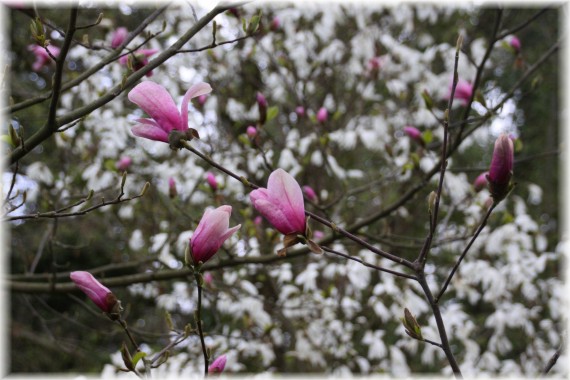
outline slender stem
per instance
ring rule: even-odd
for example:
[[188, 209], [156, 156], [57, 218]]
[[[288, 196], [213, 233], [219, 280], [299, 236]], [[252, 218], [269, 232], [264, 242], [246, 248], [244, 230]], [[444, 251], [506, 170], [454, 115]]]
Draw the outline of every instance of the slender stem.
[[199, 335], [201, 343], [204, 360], [204, 376], [207, 377], [208, 373], [209, 360], [204, 338], [202, 326], [201, 313], [202, 288], [200, 277], [202, 275], [199, 273], [195, 273], [195, 277], [198, 291], [198, 301], [196, 314], [196, 318], [197, 328]]
[[359, 258], [345, 254], [324, 246], [320, 246], [324, 251], [343, 257], [350, 260], [355, 261], [367, 267], [395, 275], [395, 276], [416, 280], [418, 279], [414, 276], [388, 269], [366, 262]]
[[119, 317], [118, 321], [121, 326], [122, 326], [130, 341], [133, 346], [136, 350], [138, 353], [140, 350], [140, 349], [134, 338], [128, 328], [126, 321], [120, 318]]
[[431, 291], [423, 274], [423, 269], [417, 272], [417, 279], [424, 292], [425, 295], [432, 309], [440, 337], [441, 341], [441, 347], [445, 354], [456, 378], [460, 379], [463, 378], [461, 371], [455, 358], [451, 350], [440, 309], [438, 304], [433, 298]]
[[564, 345], [564, 341], [563, 341], [548, 362], [544, 368], [542, 372], [542, 376], [543, 376], [547, 375], [556, 363], [562, 352]]
[[443, 348], [441, 344], [430, 340], [428, 339], [423, 339], [423, 341], [432, 345], [436, 346], [440, 348]]
[[458, 81], [458, 71], [459, 53], [461, 48], [463, 37], [460, 35], [457, 41], [454, 65], [454, 74], [450, 97], [448, 101], [448, 104], [443, 122], [444, 133], [440, 163], [440, 174], [433, 212], [430, 216], [430, 227], [428, 236], [418, 258], [419, 265], [424, 266], [426, 262], [427, 256], [430, 250], [435, 232], [439, 212], [439, 208], [447, 162], [447, 149], [449, 136], [448, 134], [450, 114], [453, 105], [453, 101]]
[[498, 204], [494, 202], [487, 212], [482, 222], [466, 247], [457, 261], [445, 282], [438, 295], [435, 299], [435, 302], [438, 303], [441, 298], [444, 294], [450, 282], [462, 261], [466, 255], [473, 243], [480, 233], [485, 226], [489, 217], [491, 213]]

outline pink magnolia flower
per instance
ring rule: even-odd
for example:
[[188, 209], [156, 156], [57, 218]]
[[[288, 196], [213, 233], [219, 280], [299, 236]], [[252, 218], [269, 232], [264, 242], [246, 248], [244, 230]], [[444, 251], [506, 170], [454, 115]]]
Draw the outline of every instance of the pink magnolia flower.
[[326, 108], [322, 107], [318, 110], [316, 118], [318, 122], [323, 123], [327, 121], [328, 119], [328, 112]]
[[503, 133], [496, 140], [490, 167], [487, 177], [491, 194], [495, 200], [501, 200], [506, 196], [509, 190], [510, 181], [513, 173], [514, 151], [514, 144], [507, 134]]
[[114, 50], [115, 49], [121, 45], [125, 40], [128, 35], [128, 31], [126, 27], [119, 27], [114, 31], [112, 35], [111, 46]]
[[257, 134], [257, 128], [253, 126], [248, 126], [246, 130], [246, 132], [247, 136], [251, 139], [255, 138]]
[[223, 372], [227, 360], [226, 355], [221, 355], [212, 362], [208, 368], [208, 373], [211, 374], [219, 374]]
[[314, 191], [312, 187], [306, 185], [302, 187], [302, 189], [307, 198], [308, 199], [314, 202], [315, 201], [317, 200], [317, 196], [315, 191]]
[[487, 178], [488, 172], [484, 172], [477, 177], [473, 183], [474, 190], [477, 192], [481, 191], [483, 189], [487, 186]]
[[[136, 71], [147, 65], [150, 57], [159, 51], [156, 49], [140, 49], [131, 54], [124, 55], [119, 58], [119, 63], [126, 66], [130, 56], [132, 62], [132, 67], [134, 71]], [[150, 71], [146, 74], [147, 78], [153, 75], [152, 71]]]
[[[28, 48], [35, 56], [35, 61], [32, 66], [33, 71], [40, 71], [44, 66], [48, 66], [53, 60], [47, 52], [45, 48], [38, 45], [29, 45]], [[48, 45], [47, 48], [52, 55], [57, 58], [60, 53], [60, 48], [52, 45]]]
[[291, 234], [305, 234], [305, 221], [303, 193], [298, 183], [292, 176], [282, 169], [277, 169], [270, 174], [267, 188], [260, 188], [250, 193], [250, 199], [254, 207], [263, 216], [280, 232], [286, 235]]
[[91, 273], [84, 271], [75, 271], [70, 273], [70, 277], [77, 287], [81, 290], [103, 311], [107, 313], [116, 312], [120, 311], [120, 303], [112, 292], [98, 281], [94, 277]]
[[169, 141], [168, 137], [170, 132], [174, 130], [185, 132], [188, 130], [188, 104], [189, 100], [200, 95], [209, 93], [212, 90], [209, 84], [202, 82], [191, 86], [183, 97], [180, 112], [176, 107], [175, 103], [170, 95], [162, 85], [149, 81], [145, 81], [140, 83], [128, 93], [128, 99], [143, 109], [152, 119], [141, 118], [136, 120], [140, 123], [131, 128], [131, 130], [135, 136], [168, 143]]
[[403, 129], [406, 134], [407, 135], [413, 140], [421, 144], [423, 144], [423, 140], [421, 132], [416, 128], [412, 126], [405, 126]]
[[514, 49], [516, 53], [519, 53], [521, 49], [521, 43], [519, 38], [513, 35], [510, 40], [509, 42], [510, 46]]
[[[471, 98], [473, 91], [473, 85], [465, 80], [459, 79], [455, 91], [454, 98], [462, 101], [463, 105], [467, 105], [467, 104]], [[445, 98], [447, 100], [450, 98], [451, 94], [452, 85], [450, 85], [449, 91]]]
[[305, 108], [302, 106], [297, 106], [295, 109], [295, 111], [299, 118], [300, 117], [304, 117], [305, 115]]
[[120, 171], [125, 171], [129, 168], [132, 163], [132, 159], [128, 156], [123, 156], [115, 163], [116, 169]]
[[262, 217], [260, 216], [256, 216], [254, 219], [254, 224], [257, 226], [261, 225], [262, 221]]
[[240, 228], [241, 224], [229, 229], [229, 220], [231, 215], [232, 207], [228, 205], [224, 205], [214, 209], [210, 209], [206, 210], [195, 231], [190, 241], [192, 259], [194, 263], [200, 262], [205, 263], [217, 252], [224, 242]]
[[211, 172], [207, 172], [206, 175], [206, 180], [211, 189], [215, 191], [218, 187], [218, 184], [215, 175]]
[[176, 183], [175, 179], [172, 177], [170, 177], [168, 181], [169, 191], [169, 196], [170, 198], [174, 198], [178, 195]]

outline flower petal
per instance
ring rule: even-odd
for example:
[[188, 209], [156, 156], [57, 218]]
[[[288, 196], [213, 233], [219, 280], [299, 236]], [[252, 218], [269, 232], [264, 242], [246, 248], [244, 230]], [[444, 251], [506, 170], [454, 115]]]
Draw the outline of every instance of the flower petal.
[[288, 173], [282, 169], [279, 168], [271, 173], [268, 180], [268, 186], [267, 188], [271, 203], [273, 203], [279, 207], [285, 215], [296, 228], [297, 232], [304, 232], [305, 222], [303, 193], [297, 181]]
[[168, 133], [163, 130], [157, 126], [146, 124], [140, 124], [135, 125], [131, 129], [132, 133], [136, 136], [145, 138], [156, 141], [160, 141], [168, 143]]
[[167, 134], [174, 129], [180, 129], [181, 121], [179, 112], [172, 98], [163, 86], [151, 81], [144, 81], [131, 90], [128, 95], [128, 99], [144, 110]]
[[201, 82], [190, 87], [183, 98], [181, 106], [181, 130], [186, 130], [188, 127], [188, 106], [189, 100], [195, 97], [207, 94], [211, 92], [212, 90], [211, 86], [207, 83]]

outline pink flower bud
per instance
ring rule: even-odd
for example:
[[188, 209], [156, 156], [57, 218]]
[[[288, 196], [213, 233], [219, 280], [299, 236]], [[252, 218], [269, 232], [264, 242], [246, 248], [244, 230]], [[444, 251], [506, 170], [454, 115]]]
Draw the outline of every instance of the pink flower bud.
[[266, 108], [268, 104], [266, 99], [264, 95], [262, 93], [258, 92], [257, 92], [256, 96], [256, 100], [258, 104], [259, 107], [264, 107]]
[[304, 203], [302, 190], [296, 180], [289, 174], [282, 169], [277, 169], [270, 174], [267, 188], [260, 188], [250, 193], [250, 199], [254, 207], [263, 216], [280, 232], [286, 235], [291, 234], [305, 234], [305, 224]]
[[208, 368], [208, 374], [218, 374], [222, 373], [225, 367], [226, 361], [227, 360], [226, 355], [221, 355], [212, 362]]
[[128, 156], [123, 156], [115, 163], [116, 169], [120, 171], [125, 171], [129, 168], [132, 163], [132, 159]]
[[[35, 57], [35, 61], [32, 66], [33, 71], [40, 71], [44, 66], [48, 66], [52, 63], [52, 59], [48, 53], [45, 48], [38, 45], [29, 45], [28, 50], [32, 51]], [[47, 49], [56, 59], [60, 53], [60, 48], [52, 45], [48, 45]]]
[[213, 281], [213, 276], [211, 272], [205, 272], [203, 276], [204, 283], [207, 285], [211, 285]]
[[487, 178], [491, 194], [496, 201], [502, 200], [508, 193], [510, 185], [510, 181], [512, 176], [514, 157], [514, 144], [507, 134], [503, 133], [497, 139], [495, 143], [491, 164]]
[[271, 22], [270, 27], [271, 30], [274, 31], [278, 30], [280, 26], [280, 21], [278, 17], [276, 15]]
[[260, 216], [256, 216], [254, 219], [254, 224], [257, 226], [261, 225], [262, 221], [262, 217]]
[[295, 111], [299, 118], [304, 117], [305, 115], [305, 108], [302, 106], [297, 106], [295, 109]]
[[488, 172], [484, 172], [477, 177], [473, 183], [474, 190], [477, 192], [481, 191], [483, 189], [487, 186], [487, 178]]
[[75, 271], [70, 273], [70, 277], [77, 287], [82, 291], [103, 311], [107, 313], [115, 313], [121, 311], [120, 303], [112, 292], [98, 281], [94, 277], [91, 273], [83, 271]]
[[[459, 79], [455, 90], [454, 98], [461, 100], [464, 106], [468, 103], [471, 98], [473, 92], [473, 88], [472, 84], [462, 79]], [[443, 98], [448, 101], [451, 95], [452, 85], [451, 83], [447, 95]]]
[[206, 175], [206, 180], [211, 189], [215, 191], [218, 187], [218, 184], [216, 178], [214, 174], [210, 172], [207, 172]]
[[115, 49], [121, 45], [125, 40], [128, 35], [128, 31], [127, 28], [123, 27], [119, 27], [114, 31], [112, 37], [111, 46], [114, 50]]
[[172, 177], [170, 177], [168, 181], [169, 189], [169, 196], [171, 199], [176, 197], [178, 194], [175, 179]]
[[305, 195], [309, 200], [314, 202], [317, 200], [317, 196], [314, 190], [309, 186], [306, 185], [302, 187], [302, 189]]
[[316, 118], [318, 122], [323, 123], [325, 123], [328, 119], [328, 112], [326, 108], [322, 107], [318, 110]]
[[510, 46], [514, 49], [516, 53], [519, 53], [521, 49], [521, 43], [519, 38], [513, 35], [510, 40], [509, 42]]
[[231, 215], [232, 207], [228, 205], [224, 205], [214, 209], [210, 209], [206, 210], [195, 231], [190, 241], [192, 259], [195, 265], [199, 262], [206, 263], [218, 251], [225, 241], [239, 229], [241, 225], [229, 228], [229, 220]]
[[407, 135], [413, 140], [421, 144], [423, 144], [423, 140], [421, 132], [416, 128], [412, 126], [405, 126], [403, 129], [406, 134]]
[[204, 105], [207, 99], [207, 95], [205, 94], [198, 96], [197, 100], [199, 105], [202, 106]]
[[247, 136], [251, 139], [255, 138], [257, 134], [257, 128], [253, 126], [248, 126], [246, 130], [246, 132]]
[[[135, 72], [147, 65], [150, 57], [159, 51], [156, 49], [139, 49], [132, 54], [124, 55], [119, 58], [119, 63], [126, 66], [129, 59], [129, 57], [132, 61], [132, 67]], [[152, 71], [150, 71], [146, 74], [147, 78], [153, 75]]]

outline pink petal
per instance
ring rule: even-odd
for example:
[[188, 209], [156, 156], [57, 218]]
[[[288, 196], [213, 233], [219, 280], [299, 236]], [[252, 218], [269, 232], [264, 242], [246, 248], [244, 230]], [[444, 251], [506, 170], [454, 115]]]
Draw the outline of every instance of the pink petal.
[[174, 129], [180, 129], [181, 125], [181, 120], [180, 115], [172, 98], [163, 86], [151, 81], [144, 81], [139, 84], [129, 92], [128, 99], [136, 104], [155, 120], [162, 130], [167, 134]]
[[168, 133], [159, 127], [147, 124], [137, 124], [131, 128], [132, 133], [136, 136], [145, 138], [157, 141], [160, 141], [168, 143]]
[[211, 86], [207, 83], [201, 82], [190, 87], [184, 96], [182, 101], [181, 108], [181, 122], [182, 130], [186, 130], [188, 127], [188, 104], [190, 99], [203, 95], [210, 93], [212, 90]]
[[305, 221], [304, 208], [304, 202], [302, 190], [296, 180], [288, 173], [280, 168], [270, 174], [267, 189], [272, 203], [276, 204], [290, 221], [300, 230], [296, 232], [304, 232]]
[[287, 235], [292, 233], [301, 232], [299, 226], [293, 224], [291, 219], [285, 215], [283, 211], [276, 205], [264, 199], [260, 199], [254, 200], [252, 198], [252, 202], [257, 211], [262, 215], [280, 232]]

